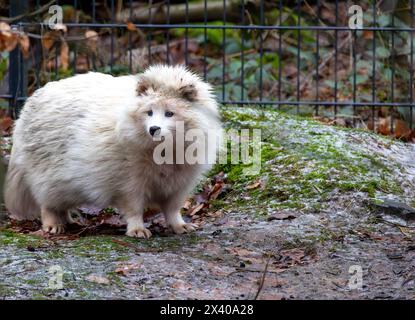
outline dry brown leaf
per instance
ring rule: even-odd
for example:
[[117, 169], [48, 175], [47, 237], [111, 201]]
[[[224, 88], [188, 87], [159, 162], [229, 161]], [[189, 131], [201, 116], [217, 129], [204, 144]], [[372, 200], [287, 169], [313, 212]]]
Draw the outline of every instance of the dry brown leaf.
[[392, 135], [397, 138], [406, 139], [410, 139], [412, 136], [412, 130], [409, 128], [407, 123], [403, 120], [399, 119], [394, 119], [393, 128], [393, 134], [391, 131], [391, 117], [386, 117], [388, 118], [381, 118], [379, 121], [378, 132], [384, 135]]
[[60, 55], [61, 68], [66, 71], [68, 69], [69, 65], [69, 48], [66, 42], [62, 42], [61, 46]]
[[276, 220], [285, 220], [289, 219], [289, 220], [297, 218], [297, 214], [293, 212], [276, 212], [269, 216], [267, 220], [269, 221]]
[[3, 117], [0, 121], [0, 129], [3, 130], [7, 130], [12, 127], [13, 121], [11, 117], [5, 116], [7, 117]]
[[53, 46], [57, 38], [56, 37], [55, 33], [51, 31], [47, 31], [43, 36], [41, 42], [42, 40], [42, 45], [46, 50], [50, 50]]
[[244, 248], [239, 247], [235, 247], [233, 248], [227, 249], [229, 253], [236, 255], [239, 259], [250, 264], [252, 266], [256, 265], [260, 267], [258, 268], [263, 268], [263, 263], [264, 261], [262, 253], [249, 250]]
[[132, 31], [136, 31], [137, 29], [137, 28], [134, 23], [130, 22], [128, 22], [127, 25], [127, 30]]
[[76, 63], [76, 72], [79, 73], [84, 73], [88, 71], [89, 71], [89, 62], [87, 56], [84, 54], [80, 54], [77, 56]]
[[217, 199], [217, 198], [222, 191], [224, 184], [223, 182], [216, 182], [211, 191], [209, 193], [208, 198], [209, 200], [213, 200]]
[[232, 253], [233, 253], [240, 257], [245, 257], [250, 256], [254, 253], [253, 251], [242, 248], [235, 247], [228, 250], [229, 251]]
[[107, 285], [110, 284], [110, 280], [107, 278], [102, 276], [94, 275], [90, 275], [86, 277], [85, 280], [99, 284], [103, 284]]
[[171, 285], [174, 289], [183, 290], [188, 290], [192, 288], [192, 286], [188, 283], [187, 283], [182, 280], [179, 280], [175, 282]]
[[130, 271], [139, 269], [140, 265], [138, 264], [136, 264], [132, 263], [134, 264], [129, 264], [121, 266], [115, 269], [115, 271], [116, 273], [121, 275], [126, 276]]
[[261, 182], [260, 180], [252, 184], [247, 186], [246, 189], [249, 190], [255, 189], [261, 186]]
[[304, 249], [300, 248], [296, 248], [292, 249], [289, 249], [280, 251], [279, 253], [282, 258], [283, 262], [287, 262], [292, 265], [301, 264], [306, 255]]
[[402, 233], [403, 234], [408, 238], [412, 239], [415, 235], [415, 230], [412, 229], [407, 227], [399, 226], [398, 227]]
[[196, 214], [198, 212], [204, 208], [205, 204], [206, 203], [201, 203], [197, 205], [191, 209], [187, 215], [192, 216]]
[[98, 39], [98, 33], [96, 31], [92, 30], [87, 30], [85, 33], [85, 38], [89, 40], [93, 40], [97, 41]]
[[85, 33], [86, 42], [89, 49], [96, 53], [97, 50], [98, 38], [98, 34], [96, 31], [92, 30], [87, 30]]
[[206, 216], [215, 218], [219, 218], [219, 217], [223, 216], [223, 212], [219, 210], [211, 212], [208, 212], [206, 215]]
[[373, 39], [373, 35], [374, 33], [373, 31], [365, 30], [363, 32], [363, 38], [367, 40], [369, 40]]
[[23, 34], [19, 36], [18, 40], [21, 51], [24, 58], [28, 58], [29, 57], [29, 53], [30, 41], [28, 36]]
[[1, 20], [0, 25], [0, 33], [2, 34], [11, 33], [11, 29], [10, 25], [5, 22], [2, 22]]
[[268, 276], [264, 284], [267, 287], [280, 287], [288, 284], [288, 282], [284, 280], [279, 278], [280, 277], [272, 276]]
[[0, 51], [12, 51], [16, 46], [18, 41], [18, 37], [17, 34], [13, 32], [11, 28], [8, 24], [4, 22], [0, 22]]

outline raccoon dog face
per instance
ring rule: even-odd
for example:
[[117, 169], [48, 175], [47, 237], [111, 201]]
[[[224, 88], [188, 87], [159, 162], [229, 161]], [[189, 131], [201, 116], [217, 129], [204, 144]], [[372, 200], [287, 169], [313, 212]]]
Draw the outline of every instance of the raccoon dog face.
[[216, 102], [211, 93], [211, 87], [196, 75], [191, 72], [182, 66], [153, 66], [146, 70], [143, 74], [139, 75], [136, 91], [138, 100], [138, 107], [134, 110], [132, 115], [136, 123], [136, 128], [145, 139], [160, 140], [154, 138], [162, 138], [169, 134], [174, 138], [176, 134], [184, 132], [190, 129], [201, 129], [205, 131], [211, 126], [212, 122], [216, 122], [218, 114]]
[[150, 139], [152, 138], [164, 137], [170, 133], [173, 137], [177, 130], [183, 130], [187, 127], [190, 120], [186, 116], [186, 111], [189, 107], [186, 102], [179, 99], [171, 98], [154, 98], [146, 99], [144, 105], [137, 111], [137, 115], [141, 123], [143, 129]]

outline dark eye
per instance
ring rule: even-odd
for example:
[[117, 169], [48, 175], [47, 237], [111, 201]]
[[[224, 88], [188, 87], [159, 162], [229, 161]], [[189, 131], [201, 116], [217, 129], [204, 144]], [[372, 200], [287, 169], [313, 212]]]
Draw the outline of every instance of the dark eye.
[[175, 114], [174, 113], [170, 111], [166, 111], [168, 112], [165, 112], [165, 116], [167, 117], [171, 117]]
[[152, 116], [153, 115], [153, 111], [151, 110], [147, 112], [148, 116]]

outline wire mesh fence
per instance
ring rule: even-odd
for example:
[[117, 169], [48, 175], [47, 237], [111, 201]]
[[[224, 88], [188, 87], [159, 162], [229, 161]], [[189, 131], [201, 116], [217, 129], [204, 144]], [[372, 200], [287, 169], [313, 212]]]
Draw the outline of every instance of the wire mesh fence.
[[[8, 89], [2, 88], [0, 98], [8, 101], [9, 112], [16, 118], [25, 98], [45, 83], [88, 71], [98, 71], [114, 74], [137, 73], [154, 63], [185, 64], [214, 85], [219, 102], [223, 104], [270, 106], [290, 112], [314, 116], [348, 126], [361, 127], [401, 137], [413, 134], [415, 119], [413, 96], [413, 64], [414, 0], [397, 1], [360, 1], [358, 7], [349, 1], [298, 0], [294, 1], [239, 0], [187, 1], [54, 1], [48, 2], [23, 0], [10, 2], [8, 24], [30, 37], [30, 51], [25, 53], [18, 48], [1, 58], [8, 63]], [[51, 6], [62, 8], [62, 21], [50, 26], [48, 22], [55, 11], [50, 11]]]

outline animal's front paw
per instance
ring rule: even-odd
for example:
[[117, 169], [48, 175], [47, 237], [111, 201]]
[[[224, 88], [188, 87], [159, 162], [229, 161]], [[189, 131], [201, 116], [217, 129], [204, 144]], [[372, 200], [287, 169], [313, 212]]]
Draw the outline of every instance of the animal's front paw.
[[185, 223], [181, 224], [173, 225], [171, 227], [176, 234], [181, 234], [191, 232], [196, 230], [198, 226], [197, 224], [191, 223]]
[[128, 236], [138, 238], [146, 238], [146, 239], [150, 238], [152, 234], [151, 233], [147, 228], [141, 227], [135, 227], [131, 228], [128, 228], [126, 234]]
[[43, 223], [42, 228], [43, 231], [48, 233], [51, 234], [58, 235], [56, 234], [61, 234], [65, 232], [65, 225], [63, 224], [44, 223]]

